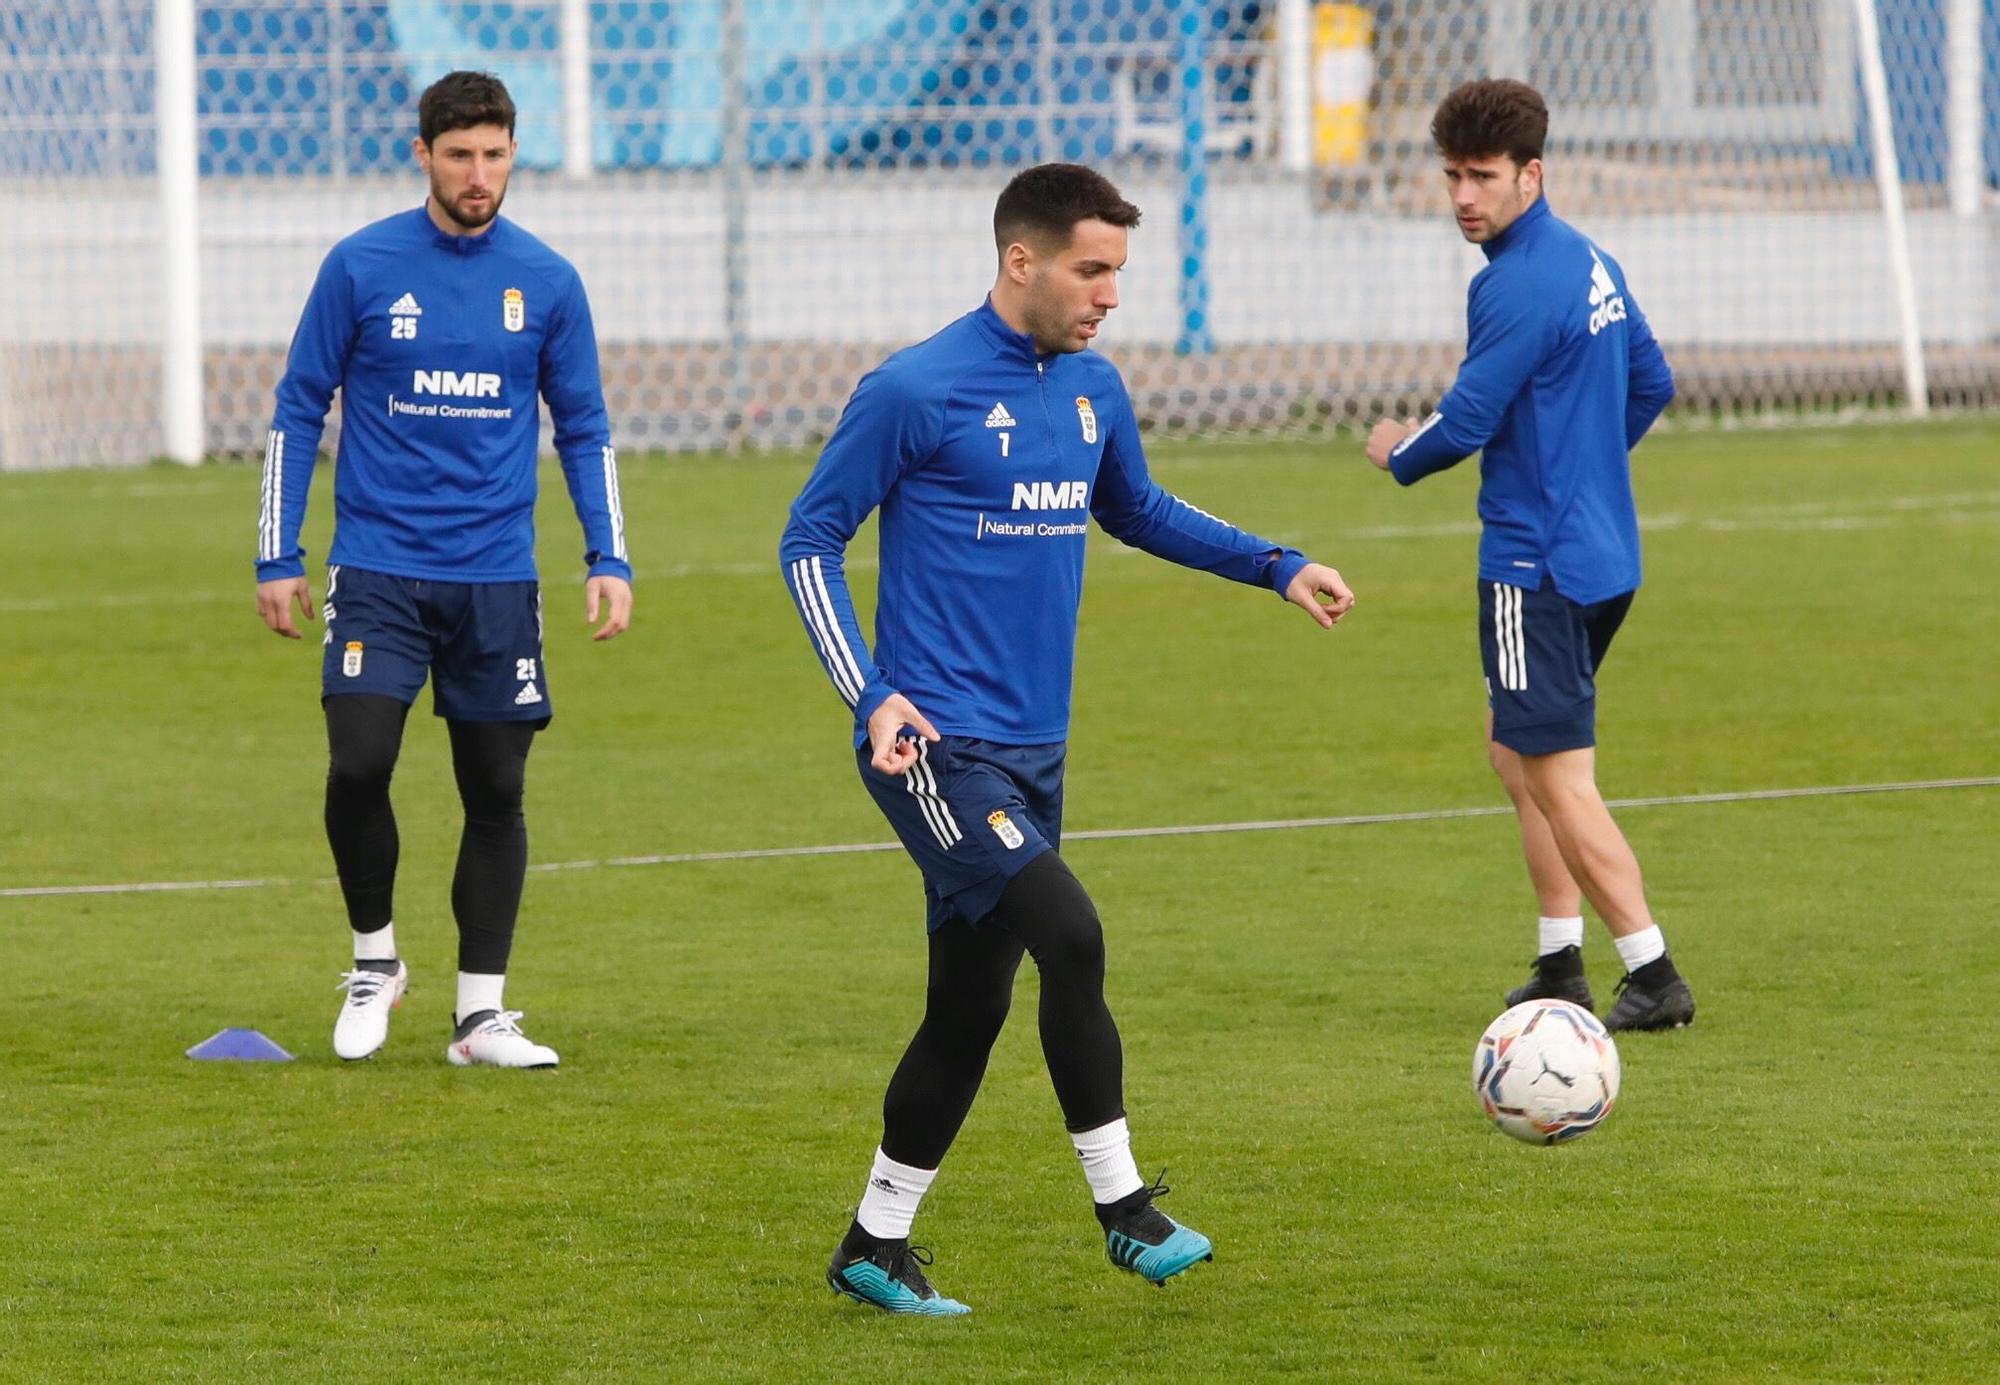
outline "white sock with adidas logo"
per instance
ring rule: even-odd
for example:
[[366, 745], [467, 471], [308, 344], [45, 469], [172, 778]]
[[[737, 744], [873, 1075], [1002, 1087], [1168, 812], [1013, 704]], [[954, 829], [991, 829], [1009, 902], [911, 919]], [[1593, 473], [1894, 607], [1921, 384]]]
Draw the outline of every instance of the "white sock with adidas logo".
[[921, 1169], [894, 1161], [878, 1148], [867, 1184], [855, 1220], [868, 1235], [886, 1241], [907, 1239], [921, 1201], [937, 1174], [937, 1169]]

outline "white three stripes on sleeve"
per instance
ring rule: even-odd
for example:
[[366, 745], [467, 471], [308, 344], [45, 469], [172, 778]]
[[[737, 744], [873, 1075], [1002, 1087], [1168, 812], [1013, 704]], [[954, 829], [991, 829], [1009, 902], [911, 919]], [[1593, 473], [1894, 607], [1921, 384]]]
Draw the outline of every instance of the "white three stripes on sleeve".
[[1219, 524], [1227, 524], [1217, 516], [1177, 496], [1171, 496], [1174, 501], [1183, 508]]
[[1438, 411], [1433, 411], [1416, 430], [1406, 436], [1392, 448], [1389, 455], [1393, 457], [1399, 455], [1406, 450], [1433, 427], [1443, 421], [1443, 414]]
[[850, 706], [857, 704], [866, 681], [846, 639], [824, 581], [818, 555], [795, 560], [790, 567], [789, 574], [795, 598], [806, 618], [818, 651], [836, 686]]
[[285, 435], [282, 431], [272, 430], [268, 433], [262, 485], [262, 499], [259, 528], [259, 560], [274, 560], [282, 556], [278, 551], [283, 509], [283, 456]]
[[621, 495], [618, 478], [615, 448], [608, 444], [602, 447], [602, 459], [604, 474], [605, 496], [612, 534], [612, 548], [609, 556], [622, 561], [628, 559], [626, 547]]

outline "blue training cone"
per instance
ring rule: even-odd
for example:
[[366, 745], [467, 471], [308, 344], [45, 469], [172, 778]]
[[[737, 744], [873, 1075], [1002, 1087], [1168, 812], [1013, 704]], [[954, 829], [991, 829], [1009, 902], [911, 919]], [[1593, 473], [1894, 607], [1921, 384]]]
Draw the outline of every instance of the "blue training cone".
[[254, 1028], [227, 1028], [185, 1051], [188, 1058], [199, 1060], [217, 1060], [283, 1062], [292, 1060], [294, 1056]]

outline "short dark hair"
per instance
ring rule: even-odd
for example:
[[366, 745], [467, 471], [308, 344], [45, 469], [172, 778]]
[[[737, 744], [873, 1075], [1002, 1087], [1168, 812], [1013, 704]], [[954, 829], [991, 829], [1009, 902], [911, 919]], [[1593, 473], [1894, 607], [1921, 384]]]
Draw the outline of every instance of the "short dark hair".
[[1506, 154], [1517, 166], [1542, 157], [1548, 124], [1548, 109], [1541, 94], [1528, 84], [1512, 79], [1480, 79], [1457, 86], [1438, 106], [1431, 124], [1431, 136], [1441, 154], [1448, 159], [1477, 159]]
[[516, 108], [503, 82], [492, 73], [461, 70], [449, 73], [432, 84], [422, 93], [419, 103], [419, 132], [424, 144], [431, 145], [439, 134], [491, 124], [504, 127], [511, 137], [515, 130]]
[[1016, 173], [1000, 194], [994, 210], [994, 235], [1001, 254], [1015, 241], [1032, 240], [1043, 248], [1060, 248], [1069, 244], [1076, 223], [1093, 218], [1128, 229], [1138, 226], [1141, 214], [1105, 176], [1084, 165], [1048, 162]]

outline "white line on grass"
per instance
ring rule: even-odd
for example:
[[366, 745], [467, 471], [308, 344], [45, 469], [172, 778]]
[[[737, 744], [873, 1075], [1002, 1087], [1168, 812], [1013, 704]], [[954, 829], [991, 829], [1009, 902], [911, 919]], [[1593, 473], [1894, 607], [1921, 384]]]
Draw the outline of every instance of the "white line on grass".
[[[1233, 833], [1317, 829], [1500, 816], [1514, 812], [1510, 805], [1494, 805], [1391, 813], [1074, 831], [1064, 833], [1065, 840], [1122, 840]], [[1611, 808], [1686, 806], [1867, 794], [2000, 787], [2000, 776], [1770, 789], [1608, 800]], [[896, 841], [646, 855], [536, 864], [527, 869], [539, 873], [579, 870], [859, 854], [900, 850]], [[17, 887], [0, 888], [0, 898], [13, 898], [232, 889], [335, 883], [330, 879], [304, 880], [268, 878], [259, 879]]]
[[147, 882], [53, 886], [15, 887], [0, 889], [0, 898], [113, 894], [243, 889], [294, 884], [302, 882], [279, 878], [232, 880]]

